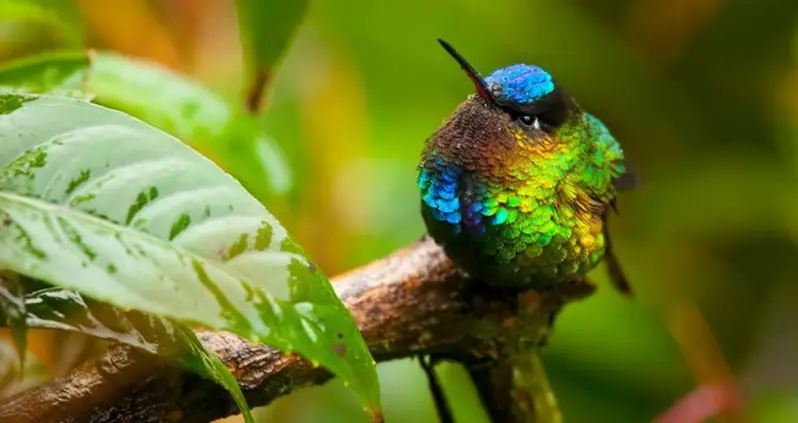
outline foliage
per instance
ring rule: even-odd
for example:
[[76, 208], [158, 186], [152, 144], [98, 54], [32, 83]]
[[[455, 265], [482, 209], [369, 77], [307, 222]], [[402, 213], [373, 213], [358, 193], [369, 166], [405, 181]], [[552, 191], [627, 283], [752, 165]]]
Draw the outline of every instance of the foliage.
[[[264, 199], [284, 194], [290, 180], [278, 148], [263, 134], [255, 121], [202, 86], [159, 66], [112, 53], [63, 50], [20, 59], [0, 67], [0, 164], [3, 170], [0, 180], [0, 268], [4, 269], [1, 316], [13, 328], [19, 349], [23, 352], [26, 326], [70, 330], [129, 344], [170, 359], [178, 359], [188, 368], [223, 385], [234, 397], [249, 422], [251, 417], [237, 382], [215, 354], [207, 352], [188, 327], [197, 325], [231, 332], [303, 356], [340, 377], [356, 391], [373, 415], [380, 414], [380, 401], [374, 363], [359, 331], [327, 280], [271, 214], [233, 178], [175, 138], [121, 112], [90, 103], [86, 99], [138, 117], [206, 151], [223, 160], [246, 164], [238, 175]], [[55, 287], [34, 290], [41, 282]], [[276, 42], [287, 42], [285, 33]]]
[[[583, 107], [600, 117], [618, 137], [642, 177], [640, 189], [621, 197], [611, 225], [616, 251], [637, 292], [635, 301], [622, 300], [608, 288], [601, 268], [592, 276], [600, 287], [596, 297], [565, 309], [546, 348], [541, 353], [567, 422], [647, 422], [716, 373], [717, 360], [701, 361], [705, 343], [690, 342], [671, 329], [682, 301], [698, 308], [725, 356], [726, 365], [743, 382], [750, 401], [753, 422], [776, 423], [796, 421], [794, 363], [798, 297], [795, 284], [798, 205], [793, 194], [798, 176], [798, 130], [796, 92], [798, 2], [790, 1], [579, 1], [510, 0], [506, 3], [445, 0], [392, 3], [363, 0], [310, 1], [301, 29], [273, 74], [267, 107], [250, 120], [264, 137], [278, 141], [290, 167], [290, 193], [298, 201], [291, 210], [274, 208], [283, 194], [268, 195], [270, 181], [249, 180], [241, 174], [262, 172], [246, 154], [223, 161], [215, 151], [229, 148], [229, 138], [208, 139], [208, 148], [155, 122], [147, 122], [176, 136], [218, 163], [268, 206], [326, 274], [334, 274], [379, 257], [418, 238], [424, 228], [418, 213], [414, 169], [423, 141], [471, 90], [470, 84], [434, 42], [439, 36], [451, 42], [483, 73], [516, 62], [534, 63], [549, 69]], [[115, 4], [97, 19], [83, 19], [89, 47], [136, 62], [164, 61], [157, 51], [178, 51], [181, 63], [168, 71], [210, 87], [226, 104], [239, 104], [253, 82], [239, 55], [235, 9], [229, 1], [162, 0], [143, 2], [136, 12], [152, 14], [148, 20], [117, 9], [122, 2], [41, 0], [84, 17], [86, 4]], [[324, 422], [329, 423], [363, 421], [362, 412], [339, 380], [322, 388], [299, 392], [263, 410], [264, 421]], [[386, 420], [396, 423], [431, 421], [434, 412], [417, 361], [399, 361], [379, 365]], [[472, 386], [460, 366], [443, 364], [440, 373], [458, 423], [487, 422]], [[0, 35], [0, 59], [42, 52], [43, 47], [25, 42], [15, 35], [30, 29], [17, 26]], [[161, 22], [170, 36], [153, 42], [146, 22]], [[114, 38], [96, 28], [101, 24], [119, 27]], [[267, 34], [270, 26], [256, 22], [256, 33]], [[154, 85], [152, 98], [167, 87]]]
[[92, 71], [86, 90], [96, 96], [94, 102], [125, 112], [172, 134], [198, 150], [213, 157], [258, 198], [267, 203], [281, 195], [285, 195], [291, 188], [291, 176], [280, 148], [275, 142], [267, 137], [252, 119], [205, 87], [159, 65], [129, 58], [110, 52], [95, 52], [93, 56]]
[[[283, 54], [290, 39], [294, 34], [296, 26], [301, 20], [308, 5], [308, 0], [296, 0], [289, 2], [282, 1], [246, 0], [236, 0], [237, 12], [247, 71], [247, 76], [249, 89], [247, 106], [250, 111], [255, 112], [260, 108], [262, 92], [265, 87], [272, 78], [277, 63]], [[262, 28], [270, 28], [263, 32]]]
[[25, 361], [27, 350], [27, 335], [28, 328], [26, 320], [27, 314], [24, 294], [24, 287], [18, 275], [7, 271], [0, 273], [0, 313], [4, 319], [0, 319], [4, 323], [11, 329], [12, 335], [19, 359], [20, 375], [24, 374]]
[[3, 0], [0, 4], [0, 23], [11, 24], [25, 24], [39, 26], [47, 29], [51, 37], [67, 45], [78, 43], [79, 37], [74, 29], [63, 21], [57, 12], [34, 1], [22, 0]]
[[251, 422], [251, 415], [244, 397], [234, 377], [218, 357], [204, 348], [190, 328], [169, 319], [132, 311], [126, 312], [103, 303], [84, 298], [81, 294], [70, 290], [52, 287], [35, 291], [23, 297], [26, 309], [26, 325], [30, 327], [55, 329], [83, 333], [99, 338], [124, 343], [167, 359], [180, 361], [184, 366], [201, 375], [217, 382], [228, 390], [243, 413], [246, 420]]
[[88, 73], [90, 60], [88, 55], [83, 53], [64, 52], [62, 53], [47, 53], [21, 59], [7, 64], [0, 69], [0, 88], [5, 92], [32, 93], [48, 93], [66, 96], [83, 97], [87, 96], [84, 90]]

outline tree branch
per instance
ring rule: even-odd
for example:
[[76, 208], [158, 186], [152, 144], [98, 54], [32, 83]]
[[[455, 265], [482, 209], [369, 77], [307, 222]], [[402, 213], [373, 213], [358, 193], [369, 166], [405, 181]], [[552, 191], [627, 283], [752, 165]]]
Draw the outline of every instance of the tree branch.
[[[521, 345], [539, 345], [544, 343], [553, 317], [565, 302], [586, 296], [592, 289], [580, 280], [540, 294], [532, 291], [520, 294], [497, 291], [461, 275], [434, 242], [426, 238], [411, 246], [372, 263], [334, 278], [333, 283], [337, 293], [354, 317], [375, 359], [381, 361], [423, 354], [449, 358], [469, 365], [501, 360]], [[0, 402], [0, 420], [19, 423], [78, 422], [204, 422], [237, 413], [234, 403], [221, 387], [164, 361], [125, 345], [113, 344], [104, 356], [85, 363], [69, 375]], [[200, 330], [197, 334], [205, 346], [218, 354], [239, 381], [251, 406], [264, 405], [294, 390], [323, 383], [332, 377], [325, 369], [313, 366], [299, 356], [287, 356], [272, 348], [250, 343], [232, 334]]]

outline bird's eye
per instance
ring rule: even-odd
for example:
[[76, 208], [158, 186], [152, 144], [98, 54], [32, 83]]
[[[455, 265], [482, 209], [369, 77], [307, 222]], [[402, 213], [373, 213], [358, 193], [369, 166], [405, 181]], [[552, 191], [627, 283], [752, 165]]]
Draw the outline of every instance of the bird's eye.
[[532, 116], [528, 115], [520, 115], [517, 119], [519, 123], [523, 126], [528, 128], [541, 129], [540, 123], [537, 117]]

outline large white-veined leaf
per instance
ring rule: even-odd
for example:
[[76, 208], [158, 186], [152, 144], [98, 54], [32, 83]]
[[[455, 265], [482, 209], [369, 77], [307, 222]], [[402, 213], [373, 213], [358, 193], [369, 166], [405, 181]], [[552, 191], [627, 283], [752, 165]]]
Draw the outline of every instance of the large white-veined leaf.
[[124, 56], [113, 52], [64, 50], [48, 52], [4, 63], [0, 67], [0, 91], [92, 98], [95, 103], [121, 111], [140, 119], [180, 139], [187, 144], [227, 166], [230, 172], [260, 200], [277, 200], [289, 193], [292, 188], [292, 179], [286, 159], [280, 147], [263, 132], [255, 118], [230, 105], [216, 93], [187, 77], [156, 63]]
[[88, 297], [120, 307], [216, 329], [223, 329], [286, 351], [301, 354], [347, 381], [375, 413], [379, 412], [379, 389], [373, 360], [353, 320], [322, 273], [318, 271], [269, 212], [234, 179], [180, 141], [125, 114], [75, 99], [2, 93], [0, 100], [0, 225], [0, 266], [67, 289], [75, 290]]

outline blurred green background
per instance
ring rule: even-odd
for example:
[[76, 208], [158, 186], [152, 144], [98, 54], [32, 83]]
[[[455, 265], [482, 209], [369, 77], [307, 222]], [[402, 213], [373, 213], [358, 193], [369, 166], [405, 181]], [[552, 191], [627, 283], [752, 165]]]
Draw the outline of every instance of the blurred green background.
[[[380, 257], [417, 239], [423, 232], [415, 183], [415, 165], [425, 139], [474, 88], [434, 40], [446, 38], [484, 74], [516, 62], [534, 63], [548, 69], [587, 109], [602, 119], [619, 139], [642, 179], [642, 186], [618, 200], [620, 212], [611, 222], [616, 250], [638, 294], [632, 302], [621, 298], [607, 283], [602, 266], [591, 275], [601, 285], [597, 296], [565, 309], [543, 358], [568, 422], [649, 422], [696, 387], [732, 376], [741, 384], [752, 423], [798, 423], [798, 3], [794, 0], [667, 0], [547, 1], [407, 0], [399, 3], [362, 0], [311, 0], [307, 17], [271, 83], [260, 124], [285, 153], [290, 167], [290, 186], [266, 203], [327, 274], [331, 276]], [[231, 102], [241, 103], [245, 91], [234, 0], [39, 0], [54, 11], [52, 23], [0, 23], [0, 62], [44, 50], [79, 45], [100, 48], [154, 61], [212, 87]], [[365, 421], [358, 402], [335, 380], [326, 386], [304, 390], [257, 411], [261, 422], [333, 423]], [[436, 422], [424, 375], [416, 361], [404, 360], [379, 365], [387, 423]], [[97, 349], [82, 336], [33, 331], [31, 349], [39, 367], [26, 382], [61, 374]], [[458, 423], [488, 422], [462, 368], [446, 364], [440, 370]], [[244, 163], [218, 162], [231, 173]]]

